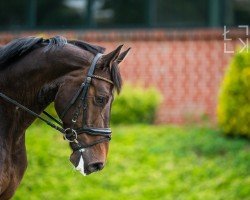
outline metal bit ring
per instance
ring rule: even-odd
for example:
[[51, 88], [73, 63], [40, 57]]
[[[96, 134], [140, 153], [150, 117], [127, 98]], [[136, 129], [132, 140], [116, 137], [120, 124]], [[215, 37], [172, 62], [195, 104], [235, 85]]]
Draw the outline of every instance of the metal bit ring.
[[[64, 139], [68, 141], [69, 142], [73, 142], [77, 141], [77, 133], [74, 129], [70, 128], [66, 128], [68, 129], [65, 129]], [[68, 132], [70, 131], [72, 132], [68, 133], [69, 134], [71, 134], [70, 137], [74, 136], [74, 137], [70, 139], [70, 138], [67, 137], [67, 133]]]

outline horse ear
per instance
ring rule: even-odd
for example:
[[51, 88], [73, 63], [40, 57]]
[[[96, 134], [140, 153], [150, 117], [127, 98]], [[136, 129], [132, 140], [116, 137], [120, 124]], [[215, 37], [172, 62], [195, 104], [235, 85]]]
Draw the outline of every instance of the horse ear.
[[117, 59], [123, 46], [124, 45], [119, 45], [115, 50], [105, 55], [103, 55], [103, 60], [105, 64], [105, 66], [110, 67], [111, 67], [113, 62]]
[[121, 53], [116, 61], [118, 62], [118, 64], [123, 61], [123, 60], [126, 56], [128, 52], [129, 52], [131, 48], [128, 48], [127, 50]]

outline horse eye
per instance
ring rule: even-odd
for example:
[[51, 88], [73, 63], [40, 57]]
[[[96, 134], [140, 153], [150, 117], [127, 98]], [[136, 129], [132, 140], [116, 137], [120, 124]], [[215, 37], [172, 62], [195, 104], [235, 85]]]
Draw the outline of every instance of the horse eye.
[[101, 96], [97, 96], [96, 98], [95, 96], [95, 103], [98, 105], [102, 106], [105, 102], [105, 97]]

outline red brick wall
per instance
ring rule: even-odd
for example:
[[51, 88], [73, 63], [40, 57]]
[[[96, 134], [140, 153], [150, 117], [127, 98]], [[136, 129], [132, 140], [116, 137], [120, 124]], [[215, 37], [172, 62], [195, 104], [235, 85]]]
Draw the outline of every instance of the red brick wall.
[[[182, 31], [152, 30], [129, 30], [123, 31], [88, 31], [87, 32], [73, 31], [36, 32], [6, 33], [0, 33], [0, 45], [16, 37], [31, 35], [37, 35], [45, 37], [49, 37], [53, 35], [62, 35], [68, 38], [77, 38], [106, 47], [108, 52], [114, 49], [118, 44], [125, 44], [125, 47], [133, 47], [129, 55], [121, 66], [124, 82], [128, 82], [134, 84], [140, 84], [145, 87], [152, 86], [157, 87], [163, 96], [163, 101], [157, 113], [156, 123], [179, 123], [199, 121], [206, 118], [210, 121], [216, 121], [216, 106], [219, 87], [225, 68], [228, 64], [232, 54], [225, 54], [224, 49], [223, 30], [204, 30]], [[243, 33], [235, 31], [229, 36], [234, 39], [227, 43], [228, 49], [236, 46], [238, 37], [245, 37]]]

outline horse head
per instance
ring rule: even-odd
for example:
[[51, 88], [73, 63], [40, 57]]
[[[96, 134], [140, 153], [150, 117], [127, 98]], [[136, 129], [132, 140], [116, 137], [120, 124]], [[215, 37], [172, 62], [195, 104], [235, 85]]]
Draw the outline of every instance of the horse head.
[[107, 54], [98, 54], [93, 57], [89, 63], [89, 67], [84, 67], [76, 71], [73, 71], [67, 74], [59, 86], [59, 88], [55, 98], [55, 108], [63, 123], [65, 131], [65, 138], [69, 141], [73, 152], [70, 157], [70, 160], [77, 170], [79, 170], [82, 174], [87, 175], [93, 172], [101, 170], [105, 164], [109, 147], [109, 141], [111, 138], [111, 129], [109, 128], [110, 120], [110, 113], [112, 104], [114, 97], [114, 89], [119, 93], [122, 85], [122, 81], [118, 66], [120, 62], [124, 59], [129, 50], [120, 53], [122, 45], [111, 52]]

